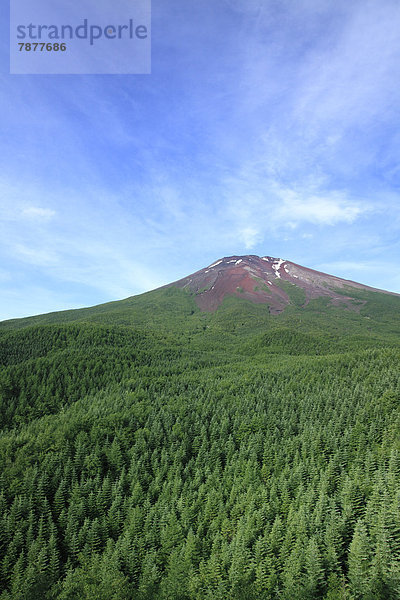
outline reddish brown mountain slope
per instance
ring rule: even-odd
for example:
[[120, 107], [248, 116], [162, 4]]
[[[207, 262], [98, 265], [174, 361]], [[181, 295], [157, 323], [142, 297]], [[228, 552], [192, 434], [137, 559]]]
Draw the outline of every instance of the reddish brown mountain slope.
[[[267, 256], [245, 255], [247, 256], [231, 256], [220, 259], [209, 266], [170, 285], [189, 290], [196, 295], [196, 301], [201, 310], [214, 311], [227, 295], [234, 295], [258, 303], [268, 304], [271, 313], [276, 314], [283, 311], [286, 305], [290, 303], [287, 284], [285, 292], [285, 281], [304, 290], [305, 297], [304, 306], [312, 299], [319, 297], [328, 297], [333, 305], [341, 305], [358, 311], [363, 302], [356, 305], [351, 293], [352, 289], [357, 290], [382, 291], [371, 287], [316, 271], [285, 260]], [[341, 290], [340, 295], [334, 290]], [[342, 295], [345, 290], [347, 295]]]

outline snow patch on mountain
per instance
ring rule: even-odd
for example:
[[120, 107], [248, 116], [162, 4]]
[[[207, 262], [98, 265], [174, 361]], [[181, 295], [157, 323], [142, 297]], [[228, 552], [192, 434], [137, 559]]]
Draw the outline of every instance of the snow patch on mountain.
[[218, 265], [224, 261], [220, 260], [210, 265], [209, 268], [210, 269]]
[[280, 278], [281, 278], [281, 276], [279, 270], [282, 264], [286, 262], [285, 261], [284, 259], [278, 259], [278, 261], [273, 263], [272, 265], [272, 269], [274, 270], [277, 277]]

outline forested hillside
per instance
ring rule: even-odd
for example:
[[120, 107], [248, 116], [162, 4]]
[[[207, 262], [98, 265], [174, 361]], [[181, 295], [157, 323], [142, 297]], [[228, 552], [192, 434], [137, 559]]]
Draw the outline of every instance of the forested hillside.
[[279, 316], [270, 316], [265, 307], [230, 298], [213, 314], [201, 313], [188, 292], [170, 289], [99, 307], [0, 324], [0, 465], [0, 600], [84, 599], [109, 600], [313, 600], [383, 600], [400, 598], [400, 299], [359, 292], [365, 304], [359, 312], [332, 307], [317, 299], [301, 310], [293, 303]]

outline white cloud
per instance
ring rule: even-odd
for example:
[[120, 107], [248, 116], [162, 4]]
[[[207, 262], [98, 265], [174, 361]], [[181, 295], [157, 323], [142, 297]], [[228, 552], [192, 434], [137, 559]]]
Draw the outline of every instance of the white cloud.
[[276, 217], [283, 219], [288, 219], [289, 223], [297, 225], [301, 223], [308, 223], [320, 225], [335, 225], [341, 222], [350, 223], [354, 222], [367, 208], [353, 201], [345, 199], [343, 195], [336, 192], [331, 192], [324, 195], [308, 195], [306, 191], [298, 192], [288, 189], [279, 189], [278, 194], [282, 200], [282, 205], [276, 208]]
[[28, 206], [22, 209], [22, 216], [25, 217], [37, 220], [43, 220], [47, 221], [56, 215], [56, 211], [50, 209], [37, 206]]
[[38, 247], [29, 247], [23, 244], [17, 243], [12, 248], [12, 252], [15, 258], [18, 258], [23, 261], [36, 266], [44, 267], [48, 267], [56, 265], [58, 261], [58, 258], [54, 251]]
[[239, 237], [241, 242], [244, 243], [246, 249], [252, 249], [255, 245], [261, 241], [263, 236], [261, 234], [258, 230], [252, 227], [247, 227], [239, 231]]
[[246, 248], [253, 248], [268, 234], [277, 234], [286, 235], [288, 231], [294, 230], [302, 226], [309, 225], [332, 227], [336, 225], [355, 223], [361, 216], [375, 212], [374, 204], [368, 201], [355, 199], [345, 192], [327, 188], [323, 179], [312, 178], [308, 181], [283, 185], [279, 180], [265, 176], [261, 165], [247, 162], [235, 177], [231, 176], [224, 182], [222, 194], [225, 200], [223, 211], [226, 219], [232, 223], [231, 231], [244, 243]]

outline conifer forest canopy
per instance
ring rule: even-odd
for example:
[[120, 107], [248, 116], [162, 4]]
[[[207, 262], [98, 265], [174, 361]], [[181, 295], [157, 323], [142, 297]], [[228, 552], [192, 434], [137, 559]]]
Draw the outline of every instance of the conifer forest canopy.
[[322, 297], [302, 306], [294, 299], [279, 316], [269, 314], [267, 306], [228, 296], [215, 312], [202, 312], [195, 301], [195, 293], [171, 287], [101, 306], [0, 323], [0, 600], [279, 600], [383, 600], [400, 598], [400, 297], [359, 290], [357, 310], [331, 304]]

